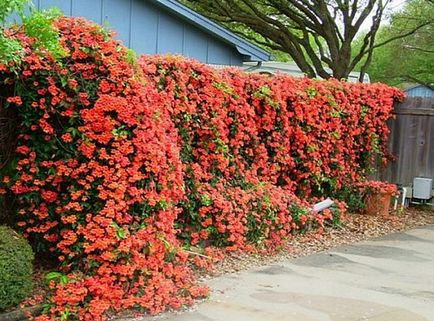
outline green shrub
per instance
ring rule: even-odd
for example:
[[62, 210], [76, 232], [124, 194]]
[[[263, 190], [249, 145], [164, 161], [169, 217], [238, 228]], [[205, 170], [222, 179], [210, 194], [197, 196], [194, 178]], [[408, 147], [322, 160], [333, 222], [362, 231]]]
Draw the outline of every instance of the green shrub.
[[348, 213], [359, 213], [364, 210], [365, 206], [363, 199], [363, 194], [358, 187], [352, 186], [344, 186], [338, 191], [332, 194], [333, 199], [339, 200], [345, 202], [347, 206]]
[[32, 280], [32, 270], [33, 252], [29, 244], [23, 237], [13, 230], [5, 226], [0, 226], [0, 311], [17, 304], [27, 296], [28, 296], [33, 287]]

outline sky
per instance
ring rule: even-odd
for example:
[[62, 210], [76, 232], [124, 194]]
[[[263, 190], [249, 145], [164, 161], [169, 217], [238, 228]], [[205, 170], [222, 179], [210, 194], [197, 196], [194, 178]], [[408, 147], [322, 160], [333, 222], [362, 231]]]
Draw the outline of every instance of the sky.
[[[382, 25], [387, 24], [389, 20], [388, 17], [392, 13], [402, 10], [407, 0], [391, 0], [387, 7], [388, 8], [387, 13], [383, 18], [381, 23]], [[360, 32], [364, 32], [369, 31], [370, 28], [372, 24], [372, 13], [363, 23], [360, 29]]]

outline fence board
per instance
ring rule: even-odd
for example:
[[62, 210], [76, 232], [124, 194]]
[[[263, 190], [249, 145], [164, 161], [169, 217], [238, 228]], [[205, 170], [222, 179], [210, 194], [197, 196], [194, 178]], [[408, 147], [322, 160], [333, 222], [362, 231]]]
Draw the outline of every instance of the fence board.
[[389, 122], [390, 133], [389, 142], [389, 149], [396, 158], [395, 161], [391, 162], [385, 169], [380, 170], [378, 176], [380, 179], [399, 184], [407, 185], [411, 184], [415, 176], [429, 177], [434, 178], [434, 98], [409, 97], [402, 103], [396, 105], [394, 111], [396, 118]]

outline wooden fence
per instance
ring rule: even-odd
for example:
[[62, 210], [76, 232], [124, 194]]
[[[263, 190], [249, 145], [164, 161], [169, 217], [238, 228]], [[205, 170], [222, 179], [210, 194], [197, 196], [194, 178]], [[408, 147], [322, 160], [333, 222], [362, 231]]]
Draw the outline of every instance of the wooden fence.
[[378, 173], [379, 179], [408, 186], [412, 183], [414, 176], [434, 178], [434, 98], [408, 97], [404, 102], [396, 105], [394, 111], [396, 118], [390, 121], [389, 126], [391, 132], [389, 142], [390, 151], [397, 158], [386, 167]]

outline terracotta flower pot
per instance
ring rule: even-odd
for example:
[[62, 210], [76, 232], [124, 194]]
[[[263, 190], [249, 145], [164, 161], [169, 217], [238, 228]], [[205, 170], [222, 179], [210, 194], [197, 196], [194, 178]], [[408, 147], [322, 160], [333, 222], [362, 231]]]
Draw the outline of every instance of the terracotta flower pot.
[[365, 210], [366, 214], [370, 215], [389, 216], [389, 212], [391, 200], [392, 195], [389, 193], [369, 193], [365, 198], [365, 206], [366, 206]]

